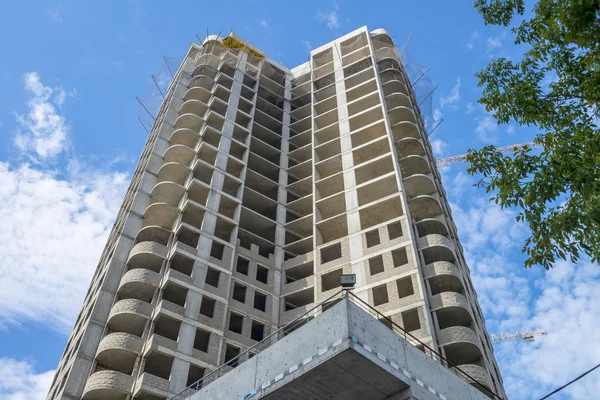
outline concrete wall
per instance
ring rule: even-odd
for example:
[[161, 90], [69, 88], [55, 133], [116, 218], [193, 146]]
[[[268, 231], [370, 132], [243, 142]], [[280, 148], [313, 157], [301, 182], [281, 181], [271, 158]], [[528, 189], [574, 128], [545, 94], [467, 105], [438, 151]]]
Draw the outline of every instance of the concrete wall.
[[[226, 400], [242, 398], [259, 399], [281, 388], [285, 391], [285, 385], [298, 378], [310, 370], [326, 362], [342, 352], [351, 349], [409, 386], [411, 399], [424, 400], [443, 399], [484, 400], [489, 398], [410, 344], [357, 305], [346, 298], [321, 315], [242, 364], [222, 377], [212, 382], [190, 397], [191, 400]], [[398, 398], [406, 398], [407, 393], [403, 391]], [[365, 375], [365, 382], [374, 377]]]

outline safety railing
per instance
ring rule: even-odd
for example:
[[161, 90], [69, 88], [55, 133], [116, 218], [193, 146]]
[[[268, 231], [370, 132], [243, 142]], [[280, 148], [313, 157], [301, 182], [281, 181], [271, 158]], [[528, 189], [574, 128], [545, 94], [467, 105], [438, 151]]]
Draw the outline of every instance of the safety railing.
[[456, 365], [449, 361], [438, 352], [430, 347], [410, 333], [392, 321], [392, 318], [386, 316], [351, 292], [347, 292], [349, 300], [356, 304], [375, 318], [386, 325], [407, 342], [420, 350], [428, 356], [450, 370], [460, 378], [470, 383], [473, 383], [475, 387], [481, 391], [486, 395], [494, 399], [503, 400], [503, 398], [499, 396], [480, 382], [462, 370]]
[[484, 394], [494, 399], [505, 400], [491, 390], [444, 357], [438, 352], [392, 321], [392, 319], [384, 315], [376, 309], [349, 291], [341, 290], [318, 304], [281, 328], [271, 334], [264, 339], [198, 380], [167, 400], [184, 400], [191, 396], [203, 387], [219, 378], [231, 370], [275, 343], [311, 320], [315, 318], [345, 297], [357, 305], [390, 328], [407, 342], [420, 350], [428, 356], [450, 370], [460, 378], [472, 384]]

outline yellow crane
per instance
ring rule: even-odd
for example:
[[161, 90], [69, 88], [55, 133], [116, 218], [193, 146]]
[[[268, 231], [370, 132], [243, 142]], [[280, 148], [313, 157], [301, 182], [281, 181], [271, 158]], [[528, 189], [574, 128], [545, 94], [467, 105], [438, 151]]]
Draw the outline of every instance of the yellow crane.
[[[436, 162], [438, 168], [450, 166], [452, 165], [465, 163], [467, 154], [462, 154], [460, 155], [453, 156], [437, 159]], [[499, 147], [496, 150], [502, 154], [506, 154], [510, 153], [519, 148], [526, 146], [526, 145], [533, 149], [542, 147], [531, 141], [526, 143], [515, 144], [507, 146]]]
[[535, 341], [535, 336], [543, 336], [548, 334], [544, 329], [540, 328], [536, 328], [535, 330], [520, 330], [515, 332], [503, 333], [498, 335], [494, 334], [491, 334], [491, 342], [496, 343], [508, 341], [520, 340], [524, 340], [530, 342]]

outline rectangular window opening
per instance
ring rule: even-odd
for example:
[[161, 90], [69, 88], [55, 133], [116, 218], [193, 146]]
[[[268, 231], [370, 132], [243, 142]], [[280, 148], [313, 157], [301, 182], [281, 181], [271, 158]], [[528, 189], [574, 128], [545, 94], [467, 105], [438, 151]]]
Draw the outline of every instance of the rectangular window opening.
[[262, 267], [264, 266], [257, 265], [256, 278], [257, 281], [267, 284], [268, 280], [268, 268]]
[[368, 260], [370, 273], [371, 275], [375, 275], [384, 272], [384, 264], [382, 255], [379, 255]]
[[242, 303], [245, 303], [246, 291], [246, 287], [237, 283], [234, 283], [234, 286], [232, 296], [233, 299]]
[[392, 223], [387, 226], [389, 239], [393, 240], [402, 236], [403, 234], [401, 221], [397, 221], [397, 222]]
[[406, 247], [402, 247], [404, 248], [397, 249], [392, 251], [392, 253], [393, 263], [394, 267], [398, 267], [404, 265], [408, 263], [408, 259], [407, 254]]
[[216, 288], [218, 288], [219, 283], [220, 273], [219, 271], [212, 268], [208, 267], [205, 280], [205, 283], [212, 286]]
[[264, 336], [264, 331], [265, 325], [256, 321], [253, 320], [252, 323], [251, 335], [251, 339], [258, 341], [259, 341], [263, 340]]
[[398, 280], [396, 281], [398, 292], [398, 297], [401, 298], [409, 296], [414, 294], [414, 290], [412, 282], [412, 277], [410, 276]]
[[365, 235], [367, 247], [368, 248], [375, 246], [379, 244], [380, 244], [380, 239], [378, 229], [376, 229], [366, 233]]
[[205, 331], [200, 329], [196, 329], [196, 333], [193, 347], [196, 349], [206, 353], [208, 352], [210, 337], [210, 332]]
[[415, 309], [403, 312], [402, 311], [402, 316], [403, 326], [405, 330], [409, 332], [417, 330], [421, 328], [418, 311], [418, 309]]
[[378, 306], [389, 302], [388, 294], [386, 285], [384, 284], [379, 286], [372, 289], [373, 299], [373, 304], [374, 306]]
[[262, 311], [266, 311], [266, 304], [267, 296], [264, 294], [257, 292], [255, 292], [254, 297], [254, 302], [253, 307], [258, 310]]
[[245, 259], [241, 257], [237, 257], [237, 264], [236, 271], [240, 273], [247, 276], [248, 275], [249, 267], [249, 260]]
[[241, 315], [233, 313], [230, 313], [229, 330], [233, 332], [241, 334], [242, 333], [243, 321], [244, 317]]
[[203, 296], [201, 301], [200, 310], [200, 314], [213, 319], [216, 302], [216, 300], [210, 298], [205, 296]]

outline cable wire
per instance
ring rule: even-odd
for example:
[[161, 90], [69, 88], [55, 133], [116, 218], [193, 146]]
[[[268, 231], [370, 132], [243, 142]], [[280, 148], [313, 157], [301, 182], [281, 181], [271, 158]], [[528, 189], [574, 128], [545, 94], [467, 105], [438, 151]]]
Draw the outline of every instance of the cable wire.
[[594, 367], [579, 376], [566, 384], [562, 386], [550, 393], [540, 399], [541, 400], [543, 400], [549, 397], [565, 388], [578, 380], [582, 378], [594, 370], [600, 367], [600, 363]]

